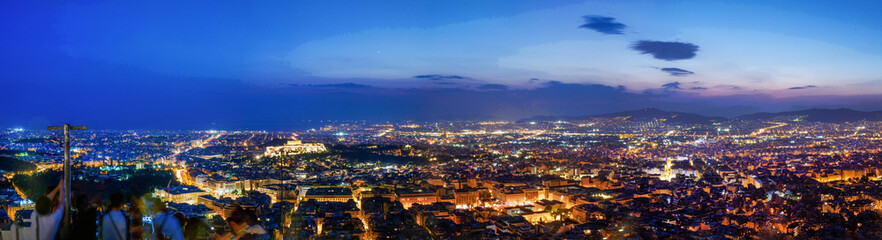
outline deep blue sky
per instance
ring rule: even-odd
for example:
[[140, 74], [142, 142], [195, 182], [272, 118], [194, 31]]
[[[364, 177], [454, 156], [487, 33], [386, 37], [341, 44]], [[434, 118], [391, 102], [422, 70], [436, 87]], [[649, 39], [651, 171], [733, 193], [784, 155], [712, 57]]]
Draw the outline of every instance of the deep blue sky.
[[101, 1], [85, 3], [48, 3], [28, 1], [3, 1], [0, 8], [0, 127], [32, 127], [69, 122], [100, 128], [291, 129], [303, 120], [429, 120], [459, 118], [513, 119], [537, 115], [583, 115], [650, 107], [722, 116], [813, 107], [849, 107], [864, 110], [882, 110], [882, 23], [880, 2], [742, 1], [727, 3], [704, 1], [287, 1], [242, 2], [238, 1]]

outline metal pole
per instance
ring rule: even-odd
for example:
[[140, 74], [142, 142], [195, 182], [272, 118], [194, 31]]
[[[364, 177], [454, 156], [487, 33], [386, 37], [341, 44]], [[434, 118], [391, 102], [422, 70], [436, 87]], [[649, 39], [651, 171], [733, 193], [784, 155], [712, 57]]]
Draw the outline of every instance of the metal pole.
[[64, 191], [63, 195], [64, 199], [63, 224], [62, 236], [67, 236], [66, 232], [68, 232], [71, 214], [71, 199], [70, 195], [71, 179], [70, 173], [71, 169], [70, 160], [70, 124], [65, 124], [64, 127], [64, 171]]
[[64, 136], [63, 144], [64, 152], [63, 175], [63, 185], [64, 183], [63, 196], [64, 206], [61, 233], [62, 231], [62, 239], [66, 239], [69, 234], [69, 229], [71, 213], [71, 198], [70, 194], [71, 182], [70, 143], [70, 130], [86, 130], [87, 126], [70, 126], [70, 124], [64, 124], [64, 126], [51, 126], [47, 127], [47, 130], [64, 130]]
[[285, 190], [284, 192], [285, 187], [284, 182], [283, 161], [287, 160], [288, 154], [285, 150], [284, 155], [279, 161], [280, 180], [279, 193], [279, 201], [278, 203], [280, 207], [279, 210], [279, 219], [277, 219], [278, 223], [279, 223], [278, 227], [278, 231], [276, 233], [278, 238], [283, 239], [285, 235], [284, 230], [284, 210], [283, 212], [284, 206], [284, 198]]

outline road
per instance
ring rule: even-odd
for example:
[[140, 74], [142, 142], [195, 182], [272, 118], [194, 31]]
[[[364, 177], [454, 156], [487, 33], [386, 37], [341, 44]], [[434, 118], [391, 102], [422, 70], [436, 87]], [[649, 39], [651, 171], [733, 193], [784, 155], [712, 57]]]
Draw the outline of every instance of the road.
[[[201, 141], [197, 144], [192, 145], [185, 149], [178, 151], [176, 151], [171, 155], [166, 158], [173, 159], [182, 153], [183, 153], [195, 148], [202, 148], [208, 143], [212, 141], [217, 139], [225, 134], [221, 132], [212, 136]], [[183, 184], [183, 174], [185, 173], [185, 169], [181, 166], [173, 166], [176, 168], [175, 173], [177, 179], [179, 183]]]
[[750, 134], [750, 136], [756, 136], [764, 133], [769, 130], [776, 128], [782, 127], [787, 125], [787, 123], [775, 122], [768, 122], [770, 123], [777, 124], [777, 125], [759, 129], [756, 131]]
[[197, 144], [192, 145], [187, 148], [181, 150], [177, 150], [171, 155], [166, 158], [172, 159], [175, 158], [182, 153], [183, 153], [195, 148], [202, 148], [208, 143], [212, 141], [217, 139], [225, 134], [225, 133], [221, 132], [203, 140]]

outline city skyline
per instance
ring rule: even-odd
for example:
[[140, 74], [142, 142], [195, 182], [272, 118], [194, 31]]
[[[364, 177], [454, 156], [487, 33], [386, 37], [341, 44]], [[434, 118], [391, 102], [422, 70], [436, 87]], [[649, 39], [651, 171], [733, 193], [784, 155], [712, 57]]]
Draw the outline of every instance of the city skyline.
[[[85, 212], [83, 199], [99, 212], [108, 203], [106, 195], [116, 193], [132, 199], [126, 212], [161, 219], [163, 213], [142, 212], [138, 206], [164, 207], [189, 219], [183, 232], [192, 239], [217, 239], [238, 227], [230, 208], [255, 209], [253, 227], [263, 229], [271, 239], [322, 239], [347, 237], [351, 239], [663, 239], [843, 239], [854, 238], [877, 239], [882, 235], [882, 182], [881, 115], [861, 120], [847, 112], [823, 115], [806, 112], [754, 115], [732, 120], [648, 109], [571, 120], [531, 119], [522, 122], [464, 121], [437, 123], [330, 123], [312, 131], [87, 130], [71, 132], [71, 191], [77, 195], [77, 213]], [[42, 191], [56, 182], [63, 170], [63, 149], [57, 145], [61, 133], [40, 130], [4, 129], [0, 133], [0, 194], [3, 200], [0, 216], [3, 238], [31, 230], [23, 216], [39, 208]], [[95, 230], [75, 228], [79, 239], [93, 239]], [[95, 216], [74, 219], [75, 224], [95, 223]], [[210, 224], [204, 230], [190, 231], [199, 224]]]

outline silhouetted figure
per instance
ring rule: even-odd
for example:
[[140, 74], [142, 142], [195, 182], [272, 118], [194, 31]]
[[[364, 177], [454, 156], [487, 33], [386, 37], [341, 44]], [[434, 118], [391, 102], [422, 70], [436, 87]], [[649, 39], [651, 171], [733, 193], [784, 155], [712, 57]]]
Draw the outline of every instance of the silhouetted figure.
[[130, 201], [131, 203], [131, 208], [129, 211], [131, 218], [131, 227], [130, 225], [131, 239], [136, 240], [146, 239], [144, 229], [143, 216], [145, 211], [144, 206], [144, 202], [142, 198], [136, 197], [132, 197]]
[[[58, 187], [48, 188], [45, 195], [40, 197], [35, 203], [35, 211], [22, 212], [30, 216], [25, 218], [23, 223], [16, 224], [10, 227], [9, 231], [2, 231], [2, 239], [27, 239], [50, 240], [56, 239], [63, 216], [63, 209], [65, 198], [62, 190], [64, 186], [63, 181], [59, 181]], [[19, 210], [22, 211], [29, 211], [27, 210]]]
[[71, 225], [71, 239], [78, 239], [89, 240], [96, 239], [97, 229], [98, 227], [96, 221], [98, 218], [98, 211], [96, 207], [92, 206], [87, 195], [81, 194], [76, 197], [75, 206], [76, 210], [72, 216], [73, 221]]
[[99, 226], [101, 227], [100, 236], [102, 240], [129, 240], [131, 236], [129, 227], [131, 223], [129, 218], [126, 213], [123, 212], [124, 199], [123, 195], [119, 193], [111, 195], [109, 208], [107, 212], [101, 217]]
[[135, 218], [133, 217], [131, 221], [130, 229], [131, 235], [130, 239], [134, 240], [138, 240], [145, 239], [144, 237], [143, 230], [143, 222], [142, 218]]
[[181, 225], [177, 217], [167, 208], [163, 202], [159, 202], [154, 205], [155, 209], [156, 207], [157, 212], [153, 220], [153, 226], [156, 239], [160, 240], [164, 239], [177, 240], [184, 240], [183, 231], [182, 233]]
[[180, 212], [177, 212], [172, 215], [176, 218], [177, 218], [181, 228], [183, 229], [183, 228], [188, 221], [188, 219], [186, 215], [184, 213]]

